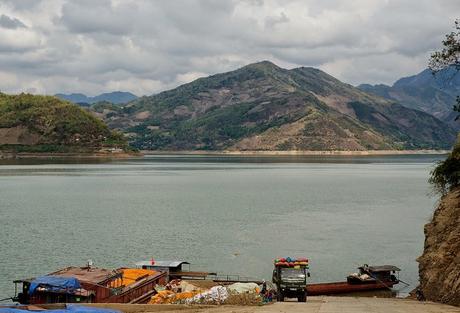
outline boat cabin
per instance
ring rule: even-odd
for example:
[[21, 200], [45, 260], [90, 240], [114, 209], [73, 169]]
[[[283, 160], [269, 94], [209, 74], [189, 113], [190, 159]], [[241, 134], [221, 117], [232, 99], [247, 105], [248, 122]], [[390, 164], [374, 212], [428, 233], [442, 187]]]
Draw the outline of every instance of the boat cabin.
[[372, 278], [378, 281], [384, 281], [382, 282], [391, 281], [396, 281], [398, 280], [397, 276], [399, 276], [399, 271], [402, 271], [398, 267], [391, 265], [374, 266], [370, 266], [366, 264], [365, 264], [357, 269], [359, 269], [359, 274], [362, 275], [366, 274], [370, 276]]
[[182, 266], [184, 265], [188, 265], [188, 269], [190, 270], [190, 263], [185, 261], [161, 261], [152, 260], [148, 261], [142, 261], [135, 264], [139, 268], [163, 272], [172, 273], [182, 272], [183, 270]]
[[[195, 280], [200, 279], [204, 280], [210, 275], [216, 275], [216, 273], [195, 271], [190, 271], [190, 262], [178, 260], [174, 261], [158, 261], [151, 259], [153, 260], [147, 261], [136, 262], [136, 267], [144, 269], [152, 270], [162, 272], [167, 274], [168, 281], [175, 279], [184, 279]], [[188, 266], [184, 269], [184, 265]]]

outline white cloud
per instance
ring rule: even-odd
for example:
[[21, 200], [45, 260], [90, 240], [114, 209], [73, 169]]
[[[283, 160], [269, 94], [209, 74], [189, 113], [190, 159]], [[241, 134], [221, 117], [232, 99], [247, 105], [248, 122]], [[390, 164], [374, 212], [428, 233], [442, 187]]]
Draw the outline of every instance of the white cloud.
[[145, 95], [145, 90], [149, 90], [153, 93], [159, 92], [167, 88], [173, 86], [167, 86], [162, 82], [158, 80], [148, 79], [142, 79], [134, 77], [124, 79], [116, 80], [111, 80], [105, 83], [105, 90], [128, 90], [133, 93], [137, 95]]
[[14, 84], [9, 80], [0, 80], [0, 90], [11, 92], [30, 90], [41, 93], [82, 92], [92, 95], [117, 89], [129, 91], [139, 94], [150, 94], [188, 82], [198, 77], [234, 69], [252, 62], [268, 59], [283, 67], [312, 66], [322, 68], [332, 75], [349, 83], [390, 83], [402, 76], [414, 74], [425, 68], [430, 52], [439, 47], [444, 34], [450, 31], [460, 12], [459, 0], [353, 0], [349, 1], [295, 0], [227, 0], [223, 1], [203, 0], [171, 1], [151, 0], [1, 0], [0, 8], [0, 77], [14, 77]]
[[22, 28], [10, 29], [0, 28], [0, 53], [6, 53], [15, 52], [19, 53], [32, 50], [33, 49], [39, 49], [44, 43], [43, 38], [38, 34], [28, 29]]
[[201, 77], [203, 77], [208, 76], [204, 73], [200, 72], [188, 72], [186, 73], [178, 74], [176, 78], [176, 80], [178, 83], [183, 84], [188, 83]]

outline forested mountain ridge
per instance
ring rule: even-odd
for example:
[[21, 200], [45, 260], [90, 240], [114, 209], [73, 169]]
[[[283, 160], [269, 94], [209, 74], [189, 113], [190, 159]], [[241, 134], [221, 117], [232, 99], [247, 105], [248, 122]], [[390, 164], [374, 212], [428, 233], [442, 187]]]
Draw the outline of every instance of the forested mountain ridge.
[[229, 72], [198, 79], [192, 82], [152, 96], [138, 98], [121, 108], [105, 108], [98, 113], [111, 127], [127, 133], [131, 144], [139, 149], [182, 150], [361, 150], [450, 148], [455, 140], [455, 131], [439, 120], [427, 113], [407, 108], [397, 103], [364, 92], [317, 69], [304, 67], [286, 70], [266, 60]]

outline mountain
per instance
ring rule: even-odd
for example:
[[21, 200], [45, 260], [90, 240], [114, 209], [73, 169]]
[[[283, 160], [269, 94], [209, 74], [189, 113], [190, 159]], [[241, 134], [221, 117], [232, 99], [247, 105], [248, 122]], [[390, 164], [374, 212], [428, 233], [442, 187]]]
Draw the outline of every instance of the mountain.
[[110, 130], [107, 125], [92, 114], [73, 104], [51, 96], [40, 96], [27, 94], [11, 95], [0, 93], [0, 150], [6, 150], [36, 152], [90, 152], [101, 148], [114, 146], [125, 147], [127, 142], [121, 135]]
[[56, 94], [55, 96], [63, 100], [66, 100], [78, 104], [82, 106], [89, 106], [89, 104], [98, 103], [96, 102], [105, 101], [110, 102], [116, 104], [120, 104], [129, 102], [136, 99], [137, 96], [129, 92], [114, 91], [116, 92], [104, 93], [93, 97], [89, 97], [85, 95], [80, 93], [64, 94]]
[[139, 98], [122, 107], [102, 107], [97, 113], [110, 127], [124, 131], [133, 146], [142, 149], [182, 150], [359, 150], [450, 148], [455, 140], [455, 131], [431, 115], [366, 93], [317, 69], [304, 67], [287, 70], [267, 61], [263, 61], [229, 72], [198, 79], [192, 82], [155, 95]]
[[407, 107], [424, 111], [446, 122], [455, 129], [460, 130], [460, 122], [454, 121], [456, 114], [451, 110], [456, 101], [456, 97], [460, 94], [460, 72], [453, 68], [448, 68], [433, 75], [431, 71], [427, 69], [416, 75], [399, 79], [392, 86], [382, 85], [374, 85], [364, 84], [357, 87], [364, 91], [377, 95], [399, 103]]

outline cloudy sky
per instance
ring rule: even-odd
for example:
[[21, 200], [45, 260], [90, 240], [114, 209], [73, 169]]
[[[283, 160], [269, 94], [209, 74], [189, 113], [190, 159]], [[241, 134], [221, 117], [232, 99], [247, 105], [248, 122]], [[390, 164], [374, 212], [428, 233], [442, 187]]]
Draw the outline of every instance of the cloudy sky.
[[393, 83], [397, 78], [417, 73], [425, 68], [431, 51], [439, 47], [444, 34], [452, 30], [454, 19], [460, 17], [460, 0], [219, 0], [0, 0], [0, 91], [9, 93], [24, 92], [53, 94], [59, 92], [81, 92], [91, 95], [116, 90], [130, 91], [138, 95], [149, 94], [168, 89], [202, 76], [232, 70], [255, 61], [269, 60], [283, 67], [311, 66], [318, 67], [348, 83]]

